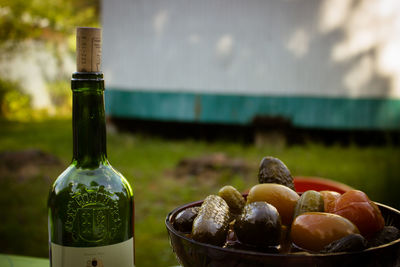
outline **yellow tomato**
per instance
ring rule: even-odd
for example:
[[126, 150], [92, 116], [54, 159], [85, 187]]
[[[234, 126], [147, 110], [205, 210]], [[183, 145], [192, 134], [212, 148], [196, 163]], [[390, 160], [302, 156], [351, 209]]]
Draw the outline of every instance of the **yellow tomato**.
[[324, 200], [324, 211], [326, 212], [333, 213], [335, 205], [336, 200], [342, 195], [338, 192], [325, 190], [324, 191], [320, 191], [320, 193], [322, 196]]
[[294, 244], [304, 249], [318, 252], [324, 248], [325, 246], [334, 241], [351, 234], [358, 234], [359, 230], [352, 222], [345, 218], [335, 214], [320, 212], [307, 212], [309, 213], [304, 213], [296, 217], [291, 226], [291, 238]]
[[278, 211], [281, 217], [282, 223], [286, 225], [290, 225], [293, 219], [293, 215], [295, 206], [299, 198], [299, 196], [296, 192], [289, 188], [280, 184], [266, 183], [264, 184], [258, 184], [252, 187], [249, 192], [247, 198], [247, 203], [250, 203], [258, 201], [264, 201], [274, 206]]

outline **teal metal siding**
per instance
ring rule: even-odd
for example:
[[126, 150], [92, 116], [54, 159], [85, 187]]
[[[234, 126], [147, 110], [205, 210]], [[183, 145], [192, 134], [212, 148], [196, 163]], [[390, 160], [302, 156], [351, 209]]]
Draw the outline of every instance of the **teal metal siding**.
[[145, 91], [126, 91], [113, 88], [106, 90], [106, 110], [109, 116], [153, 120], [230, 124], [249, 125], [256, 116], [282, 117], [291, 121], [294, 126], [310, 128], [345, 129], [375, 129], [400, 130], [400, 99], [341, 98], [275, 96], [260, 96], [192, 93]]

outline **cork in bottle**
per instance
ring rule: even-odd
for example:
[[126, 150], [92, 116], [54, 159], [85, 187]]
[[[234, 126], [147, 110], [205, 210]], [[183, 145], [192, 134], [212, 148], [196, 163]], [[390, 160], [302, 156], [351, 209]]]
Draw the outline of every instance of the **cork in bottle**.
[[82, 27], [78, 27], [76, 33], [77, 65], [77, 72], [100, 72], [101, 63], [102, 45], [102, 39], [101, 37], [102, 33], [100, 28]]

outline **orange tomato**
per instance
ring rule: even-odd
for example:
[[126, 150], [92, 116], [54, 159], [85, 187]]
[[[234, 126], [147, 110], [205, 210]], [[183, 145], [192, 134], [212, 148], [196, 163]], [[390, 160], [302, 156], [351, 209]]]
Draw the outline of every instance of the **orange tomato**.
[[365, 193], [361, 191], [357, 190], [350, 190], [345, 193], [338, 198], [335, 205], [333, 213], [344, 217], [348, 219], [354, 223], [359, 229], [361, 233], [364, 237], [370, 237], [378, 231], [382, 229], [385, 225], [384, 219], [379, 209], [375, 203], [371, 201]]
[[319, 192], [322, 196], [324, 201], [324, 211], [330, 213], [332, 213], [334, 210], [336, 200], [341, 196], [341, 194], [334, 191], [324, 190]]
[[332, 242], [350, 234], [358, 234], [359, 232], [356, 226], [352, 222], [345, 218], [335, 214], [320, 212], [307, 212], [296, 217], [293, 222], [291, 228], [291, 238], [294, 244], [304, 249], [318, 252], [319, 251]]
[[280, 184], [266, 183], [264, 184], [258, 184], [252, 187], [249, 192], [247, 198], [247, 203], [250, 203], [258, 201], [264, 201], [274, 206], [278, 211], [281, 217], [282, 224], [287, 225], [292, 224], [294, 209], [297, 202], [300, 197], [296, 192], [289, 188]]

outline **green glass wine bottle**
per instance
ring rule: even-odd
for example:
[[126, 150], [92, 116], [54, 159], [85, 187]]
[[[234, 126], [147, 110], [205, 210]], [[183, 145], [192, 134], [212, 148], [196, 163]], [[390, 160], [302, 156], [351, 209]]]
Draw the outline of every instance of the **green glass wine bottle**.
[[106, 146], [106, 135], [104, 101], [104, 84], [103, 75], [100, 70], [101, 50], [101, 30], [96, 28], [77, 28], [77, 72], [73, 73], [71, 84], [73, 95], [73, 159], [71, 164], [56, 180], [50, 190], [48, 202], [49, 243], [50, 249], [50, 263], [51, 267], [103, 266], [134, 267], [134, 203], [132, 190], [127, 180], [111, 166], [107, 159]]

